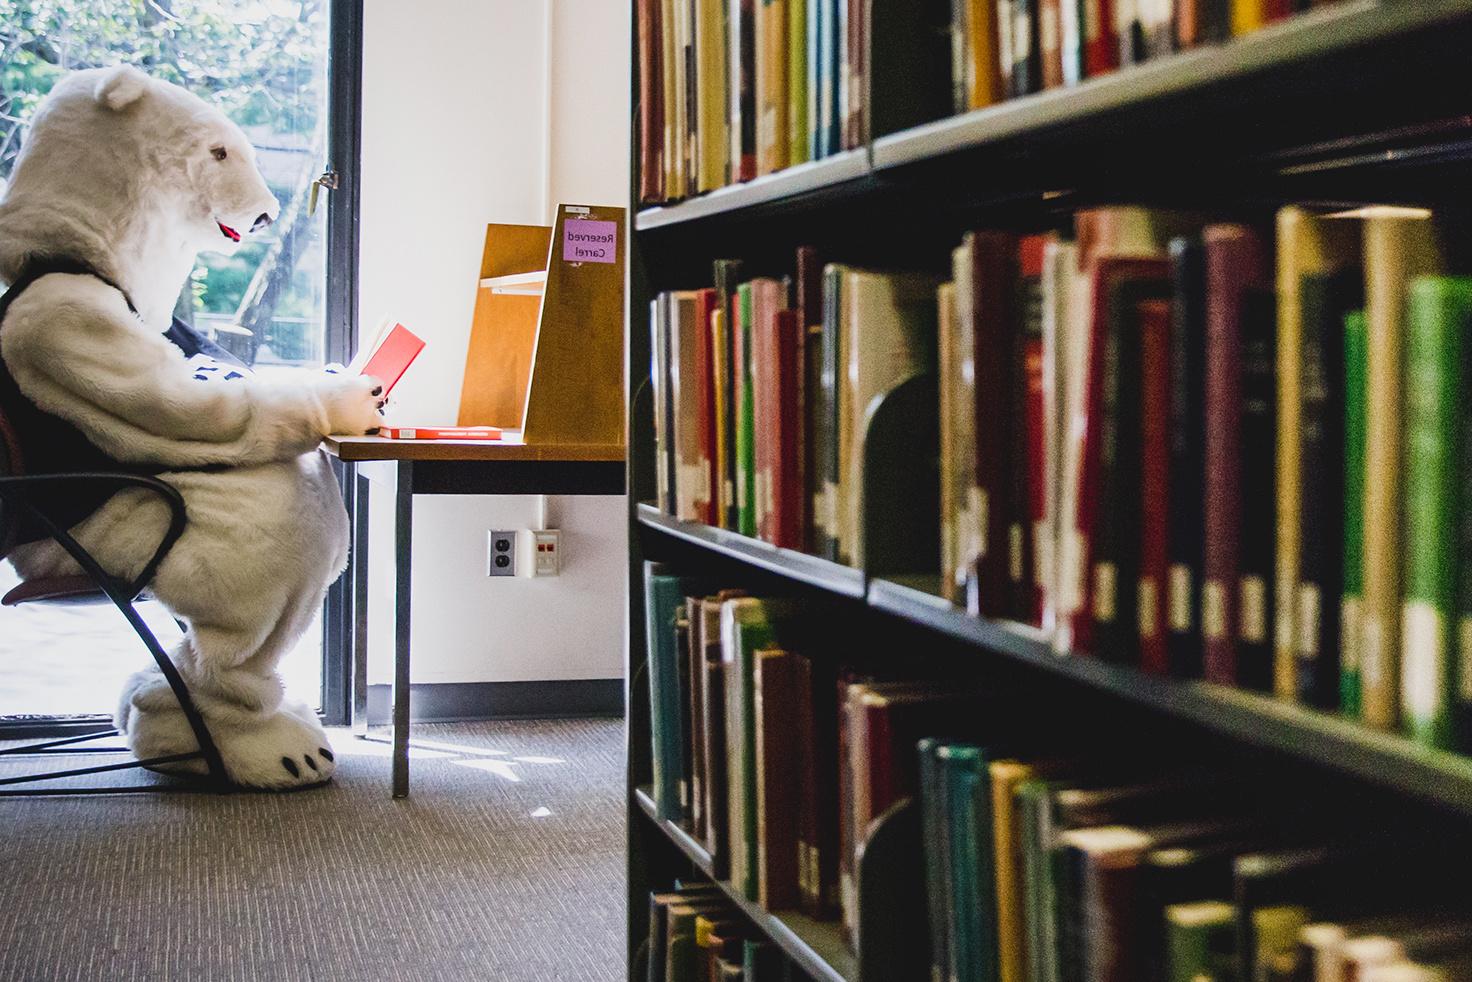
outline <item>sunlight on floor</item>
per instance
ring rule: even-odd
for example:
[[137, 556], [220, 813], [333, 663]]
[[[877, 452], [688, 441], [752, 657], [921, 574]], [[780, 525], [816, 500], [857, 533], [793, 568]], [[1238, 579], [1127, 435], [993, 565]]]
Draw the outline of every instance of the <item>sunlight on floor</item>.
[[[151, 663], [147, 652], [115, 608], [109, 605], [63, 606], [42, 604], [0, 609], [0, 716], [112, 714], [125, 677]], [[281, 670], [289, 695], [314, 707], [320, 705], [321, 620], [315, 621], [295, 650], [282, 661]], [[140, 613], [167, 650], [181, 634], [169, 614], [155, 602], [138, 604]], [[8, 563], [0, 562], [0, 595], [19, 582]]]
[[[569, 764], [566, 758], [533, 754], [510, 755], [507, 751], [439, 741], [413, 739], [409, 751], [411, 760], [442, 760], [453, 765], [487, 773], [510, 783], [522, 783], [524, 775], [525, 766], [541, 767]], [[372, 739], [357, 738], [346, 728], [329, 728], [334, 751], [342, 757], [388, 757], [392, 752], [385, 733], [375, 732]], [[532, 813], [533, 818], [547, 817], [552, 813], [543, 807]]]

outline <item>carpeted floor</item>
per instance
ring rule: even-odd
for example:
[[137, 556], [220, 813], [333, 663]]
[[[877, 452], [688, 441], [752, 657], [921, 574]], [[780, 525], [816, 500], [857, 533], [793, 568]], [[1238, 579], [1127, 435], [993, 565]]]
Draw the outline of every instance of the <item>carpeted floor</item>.
[[247, 980], [333, 982], [337, 980], [490, 980], [494, 982], [609, 981], [623, 977], [623, 724], [610, 719], [416, 726], [411, 798], [389, 799], [387, 747], [334, 733], [340, 768], [329, 788], [287, 795], [132, 795], [0, 800], [0, 980]]

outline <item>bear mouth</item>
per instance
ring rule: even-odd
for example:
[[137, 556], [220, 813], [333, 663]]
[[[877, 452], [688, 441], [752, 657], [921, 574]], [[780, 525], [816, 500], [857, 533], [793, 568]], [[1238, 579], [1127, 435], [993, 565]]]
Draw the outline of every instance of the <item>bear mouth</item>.
[[226, 238], [236, 243], [241, 242], [241, 234], [233, 228], [217, 220], [217, 225]]

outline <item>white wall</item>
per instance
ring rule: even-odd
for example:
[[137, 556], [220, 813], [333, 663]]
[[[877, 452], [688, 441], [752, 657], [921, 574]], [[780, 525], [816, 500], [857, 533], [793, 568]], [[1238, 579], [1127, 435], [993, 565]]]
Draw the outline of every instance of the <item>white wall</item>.
[[[365, 0], [360, 299], [362, 327], [370, 332], [384, 315], [403, 321], [429, 342], [424, 353], [395, 390], [394, 419], [427, 424], [455, 421], [486, 223], [546, 223], [556, 202], [622, 203], [627, 196], [629, 6], [613, 0]], [[626, 578], [623, 498], [551, 498], [548, 525], [564, 529], [564, 575], [549, 580], [491, 579], [484, 572], [486, 529], [528, 527], [534, 518], [535, 499], [503, 496], [422, 497], [415, 502], [413, 656], [415, 682], [458, 682], [619, 677], [622, 673]], [[369, 653], [371, 682], [389, 680], [393, 637], [392, 498], [375, 490], [371, 505]]]

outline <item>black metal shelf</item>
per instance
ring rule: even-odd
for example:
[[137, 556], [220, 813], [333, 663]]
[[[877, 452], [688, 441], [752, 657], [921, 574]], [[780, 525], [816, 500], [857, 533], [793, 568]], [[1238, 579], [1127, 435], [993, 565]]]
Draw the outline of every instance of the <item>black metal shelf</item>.
[[1323, 765], [1465, 814], [1472, 814], [1472, 758], [1427, 748], [1394, 734], [1378, 731], [1350, 720], [1255, 693], [1205, 682], [1163, 678], [1096, 658], [1056, 652], [1043, 632], [1023, 624], [977, 618], [943, 599], [921, 582], [938, 582], [938, 577], [901, 582], [879, 579], [869, 581], [868, 602], [873, 609], [1031, 665], [1251, 745], [1274, 750], [1311, 763]]
[[692, 863], [717, 885], [729, 900], [764, 934], [780, 947], [797, 966], [818, 982], [858, 982], [857, 959], [843, 940], [838, 922], [816, 920], [796, 912], [773, 913], [737, 892], [729, 882], [714, 880], [710, 855], [688, 832], [675, 823], [658, 818], [652, 795], [644, 788], [636, 788], [633, 793], [639, 808]]
[[866, 593], [866, 579], [862, 571], [803, 553], [783, 548], [727, 530], [676, 519], [662, 512], [652, 504], [640, 502], [637, 508], [638, 519], [645, 526], [658, 529], [675, 537], [786, 578], [845, 597], [863, 599]]
[[866, 177], [871, 173], [868, 148], [859, 148], [796, 166], [743, 183], [727, 186], [675, 204], [644, 209], [636, 213], [635, 228], [641, 232], [733, 212], [828, 190]]

